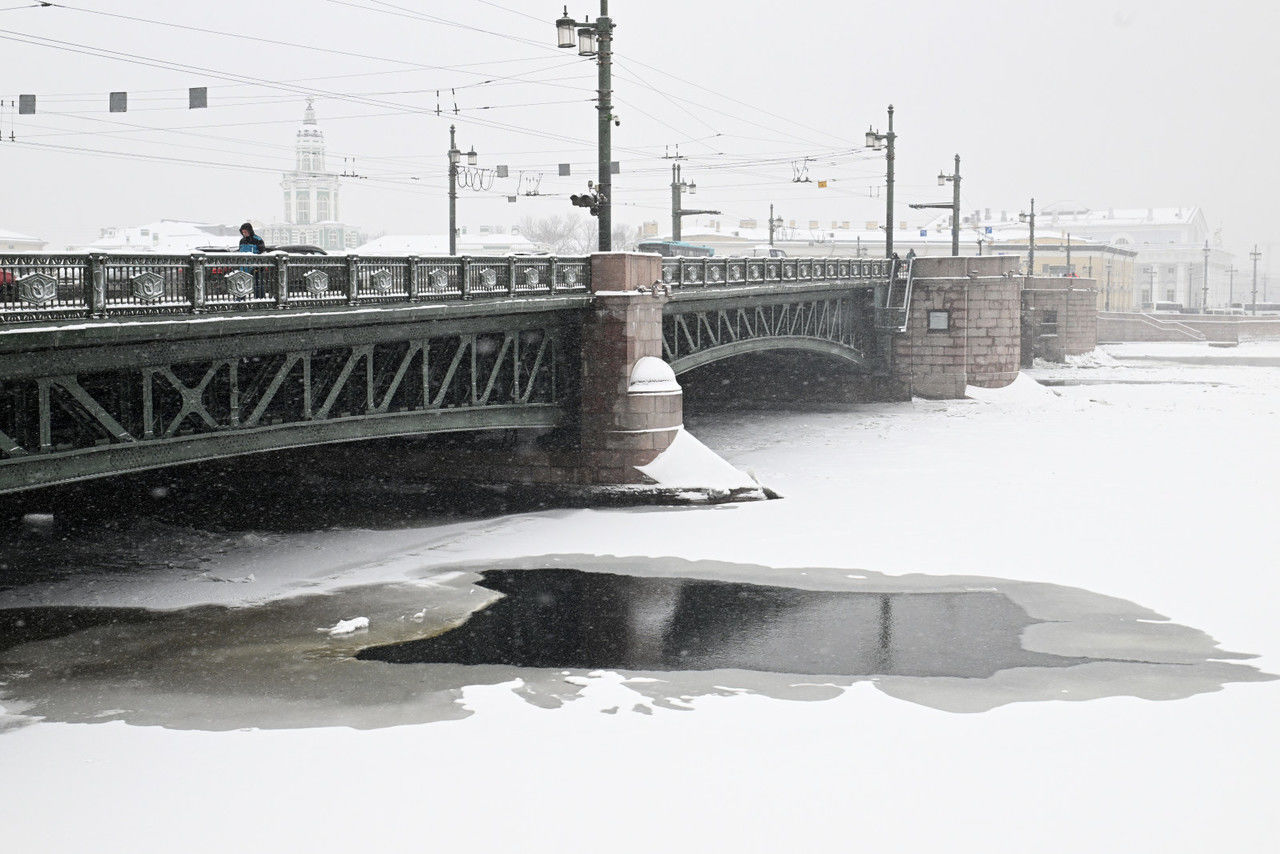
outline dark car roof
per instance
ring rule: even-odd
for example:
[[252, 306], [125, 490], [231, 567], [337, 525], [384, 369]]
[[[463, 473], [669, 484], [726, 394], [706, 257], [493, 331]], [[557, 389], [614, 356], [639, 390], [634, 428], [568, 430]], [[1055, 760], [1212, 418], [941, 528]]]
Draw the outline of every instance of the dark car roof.
[[[268, 246], [268, 251], [282, 251], [292, 254], [302, 254], [325, 255], [329, 254], [323, 249], [313, 245], [299, 244], [295, 245]], [[233, 247], [217, 246], [203, 246], [196, 247], [195, 251], [206, 252], [222, 252], [235, 253], [239, 250]]]

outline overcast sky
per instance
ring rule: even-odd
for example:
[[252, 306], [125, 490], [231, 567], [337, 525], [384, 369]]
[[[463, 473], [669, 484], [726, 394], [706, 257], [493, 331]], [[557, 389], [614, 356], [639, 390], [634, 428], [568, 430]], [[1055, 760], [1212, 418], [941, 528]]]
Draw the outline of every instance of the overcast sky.
[[[785, 220], [884, 220], [883, 157], [862, 148], [869, 124], [884, 130], [886, 105], [896, 105], [899, 219], [921, 220], [906, 203], [950, 198], [934, 177], [961, 154], [965, 209], [1020, 210], [1033, 195], [1039, 208], [1201, 206], [1228, 249], [1240, 254], [1277, 240], [1272, 205], [1280, 191], [1274, 147], [1280, 67], [1273, 42], [1280, 18], [1274, 3], [1089, 0], [967, 3], [725, 0], [612, 0], [616, 32], [614, 157], [623, 171], [615, 179], [615, 221], [669, 223], [670, 160], [678, 143], [685, 179], [699, 186], [685, 206], [722, 209], [727, 220], [767, 219], [770, 201]], [[449, 124], [457, 123], [460, 148], [476, 147], [482, 166], [509, 165], [512, 177], [483, 192], [461, 191], [458, 216], [464, 225], [505, 224], [570, 210], [566, 197], [595, 176], [595, 64], [553, 44], [557, 3], [514, 0], [274, 0], [206, 2], [81, 0], [48, 8], [18, 8], [23, 0], [0, 0], [0, 98], [37, 94], [37, 116], [2, 116], [7, 199], [0, 228], [44, 237], [54, 248], [95, 238], [100, 227], [174, 218], [230, 223], [281, 219], [280, 173], [292, 167], [293, 142], [308, 92], [314, 93], [332, 170], [360, 173], [342, 186], [343, 220], [375, 233], [444, 233], [447, 220], [445, 167]], [[208, 110], [185, 109], [190, 86], [208, 86]], [[129, 91], [129, 113], [108, 113], [108, 91]], [[569, 13], [596, 16], [600, 2], [580, 0]], [[572, 163], [572, 177], [557, 177], [562, 162]]]

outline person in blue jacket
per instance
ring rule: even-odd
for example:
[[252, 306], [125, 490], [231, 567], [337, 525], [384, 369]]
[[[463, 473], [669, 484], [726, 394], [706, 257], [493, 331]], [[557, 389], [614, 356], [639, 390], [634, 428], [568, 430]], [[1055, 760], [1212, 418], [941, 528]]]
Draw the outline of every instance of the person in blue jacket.
[[[239, 242], [238, 251], [243, 253], [262, 254], [267, 251], [264, 240], [255, 234], [252, 223], [246, 222], [241, 225], [240, 230], [241, 237]], [[260, 269], [253, 269], [254, 281], [254, 298], [265, 298], [265, 288]]]

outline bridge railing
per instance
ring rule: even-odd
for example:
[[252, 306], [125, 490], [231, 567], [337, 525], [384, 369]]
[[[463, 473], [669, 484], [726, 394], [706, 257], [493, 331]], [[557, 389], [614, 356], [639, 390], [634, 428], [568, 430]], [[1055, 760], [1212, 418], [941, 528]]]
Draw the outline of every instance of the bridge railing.
[[865, 281], [869, 284], [889, 279], [892, 261], [886, 259], [848, 258], [736, 258], [728, 257], [688, 258], [680, 257], [663, 259], [663, 282], [675, 289], [841, 281]]
[[290, 255], [279, 251], [263, 255], [200, 252], [180, 255], [104, 253], [42, 253], [0, 254], [0, 325], [67, 319], [146, 315], [268, 311], [289, 307], [325, 307], [464, 300], [491, 297], [532, 297], [588, 291], [590, 282], [589, 257], [504, 256], [395, 257]]

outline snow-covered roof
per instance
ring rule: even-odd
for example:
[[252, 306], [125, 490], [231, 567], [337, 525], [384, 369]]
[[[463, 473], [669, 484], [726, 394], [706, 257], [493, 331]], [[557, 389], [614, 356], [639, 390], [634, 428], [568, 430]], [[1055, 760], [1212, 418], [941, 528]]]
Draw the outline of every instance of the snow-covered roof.
[[0, 241], [13, 242], [45, 243], [45, 241], [39, 238], [19, 233], [0, 229]]
[[238, 226], [219, 225], [165, 219], [138, 226], [110, 227], [102, 229], [101, 238], [79, 248], [95, 251], [147, 252], [168, 254], [189, 252], [197, 247], [238, 241]]
[[[401, 235], [385, 235], [368, 242], [351, 251], [355, 254], [372, 255], [411, 255], [428, 256], [449, 254], [448, 237], [444, 235]], [[535, 252], [539, 247], [520, 234], [493, 233], [489, 234], [462, 234], [457, 238], [457, 249], [460, 254], [504, 254], [512, 252]]]

